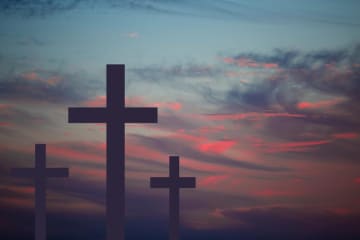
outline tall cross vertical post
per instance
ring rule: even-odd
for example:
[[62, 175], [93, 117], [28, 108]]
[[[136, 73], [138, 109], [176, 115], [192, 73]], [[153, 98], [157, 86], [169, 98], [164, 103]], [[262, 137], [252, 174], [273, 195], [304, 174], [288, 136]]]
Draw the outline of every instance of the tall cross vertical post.
[[170, 156], [169, 161], [169, 177], [150, 177], [150, 188], [169, 188], [169, 221], [170, 219], [169, 228], [169, 240], [179, 240], [179, 192], [180, 188], [196, 188], [196, 177], [179, 177], [179, 156]]
[[17, 168], [11, 169], [11, 175], [16, 177], [27, 178], [34, 178], [35, 194], [35, 240], [46, 240], [46, 192], [47, 178], [54, 177], [69, 177], [69, 168], [46, 168], [46, 144], [35, 144], [35, 168]]
[[121, 64], [111, 64], [107, 66], [107, 94], [106, 107], [92, 108], [69, 108], [69, 114], [68, 121], [71, 123], [106, 123], [106, 139], [107, 143], [106, 152], [107, 156], [106, 177], [106, 222], [107, 240], [124, 240], [125, 212], [125, 123], [157, 123], [157, 108], [125, 107], [125, 65]]

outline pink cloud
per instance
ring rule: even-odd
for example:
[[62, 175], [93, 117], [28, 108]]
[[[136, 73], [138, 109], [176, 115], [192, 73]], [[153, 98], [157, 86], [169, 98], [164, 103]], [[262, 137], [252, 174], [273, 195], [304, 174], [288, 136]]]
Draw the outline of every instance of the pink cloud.
[[266, 142], [260, 139], [260, 140], [255, 141], [253, 142], [253, 146], [254, 146], [261, 149], [265, 152], [270, 153], [291, 152], [305, 152], [310, 150], [314, 148], [315, 147], [331, 143], [333, 141], [329, 140], [308, 141], [288, 142]]
[[84, 149], [93, 149], [97, 150], [101, 153], [103, 153], [103, 156], [100, 154], [89, 153], [81, 149], [72, 148], [68, 146], [62, 146], [58, 144], [56, 145], [48, 145], [47, 147], [47, 151], [49, 155], [52, 155], [71, 160], [77, 160], [94, 162], [105, 162], [105, 143], [92, 143], [82, 142], [84, 143], [79, 143], [76, 145], [80, 145], [84, 147]]
[[32, 198], [34, 193], [34, 187], [32, 186], [22, 186], [10, 185], [6, 185], [4, 186], [0, 186], [0, 189], [3, 190], [9, 191], [15, 193], [20, 196], [13, 197], [1, 196], [0, 201], [3, 205], [13, 206], [19, 208], [32, 208], [33, 206], [33, 202]]
[[3, 206], [5, 205], [14, 207], [18, 208], [22, 208], [29, 209], [34, 207], [33, 201], [29, 199], [25, 198], [13, 197], [2, 197], [1, 199], [0, 197], [0, 202], [2, 205]]
[[202, 179], [201, 178], [200, 185], [206, 186], [220, 183], [222, 181], [228, 177], [225, 175], [215, 175], [213, 176], [209, 176]]
[[129, 38], [133, 38], [131, 39], [139, 38], [140, 34], [137, 32], [129, 32], [125, 35]]
[[223, 59], [224, 63], [226, 63], [230, 64], [235, 62], [236, 61], [232, 58], [230, 57], [226, 57], [224, 58]]
[[241, 58], [237, 59], [229, 57], [222, 58], [224, 63], [237, 65], [239, 67], [258, 68], [264, 68], [268, 69], [279, 68], [279, 65], [276, 63], [267, 62], [263, 63], [264, 62], [258, 62], [249, 58]]
[[166, 109], [174, 111], [178, 111], [182, 109], [182, 104], [179, 102], [156, 102], [149, 105], [151, 106], [155, 106], [159, 108], [160, 109]]
[[182, 104], [178, 102], [171, 102], [173, 103], [168, 103], [168, 107], [173, 110], [175, 111], [179, 111], [182, 107]]
[[203, 152], [209, 152], [218, 154], [222, 154], [233, 146], [234, 146], [236, 142], [231, 140], [224, 140], [220, 141], [217, 141], [213, 142], [203, 143], [199, 145], [198, 149]]
[[205, 116], [211, 120], [240, 120], [247, 119], [254, 120], [258, 120], [266, 118], [280, 117], [293, 118], [303, 118], [306, 116], [302, 114], [281, 113], [272, 113], [254, 112], [247, 112], [249, 113], [245, 113], [225, 114], [219, 114], [207, 115]]
[[22, 76], [24, 79], [31, 81], [38, 80], [40, 79], [39, 75], [35, 72], [26, 72], [28, 73], [23, 73]]
[[106, 96], [104, 95], [99, 95], [101, 96], [96, 96], [95, 98], [88, 100], [85, 102], [84, 101], [84, 105], [85, 105], [89, 107], [104, 107], [106, 104]]
[[334, 137], [332, 138], [339, 139], [348, 139], [346, 140], [356, 139], [360, 136], [359, 135], [358, 133], [351, 132], [348, 132], [344, 133], [340, 133], [331, 135]]
[[254, 195], [260, 197], [285, 197], [296, 196], [301, 195], [301, 193], [293, 191], [285, 191], [269, 189], [264, 189], [266, 190], [257, 191], [253, 192]]
[[57, 85], [61, 80], [62, 82], [62, 78], [58, 76], [54, 76], [50, 77], [44, 80], [48, 85], [53, 86]]
[[264, 63], [263, 66], [265, 68], [277, 68], [280, 66], [276, 63]]
[[349, 209], [347, 208], [332, 208], [334, 209], [330, 209], [330, 211], [338, 215], [343, 216], [347, 216], [351, 214], [353, 212]]
[[26, 72], [21, 75], [25, 80], [32, 81], [37, 81], [45, 83], [49, 85], [50, 86], [54, 86], [58, 84], [62, 79], [60, 76], [56, 76], [56, 75], [48, 77], [43, 77], [38, 74], [39, 73], [33, 72]]
[[313, 147], [323, 145], [328, 144], [332, 141], [328, 140], [321, 140], [319, 141], [308, 141], [294, 142], [282, 143], [277, 146], [278, 148], [275, 147], [274, 149], [270, 150], [270, 152], [275, 151], [285, 152], [292, 151], [305, 151], [309, 150], [309, 147]]
[[205, 153], [209, 153], [222, 154], [224, 153], [236, 144], [236, 141], [232, 140], [228, 140], [210, 141], [207, 137], [188, 134], [182, 131], [179, 131], [169, 136], [169, 138], [173, 138], [183, 140], [185, 145], [186, 144], [196, 148], [197, 151], [200, 151]]
[[356, 184], [360, 184], [360, 177], [358, 177], [354, 179], [354, 181]]
[[12, 186], [8, 185], [10, 186], [4, 186], [0, 187], [0, 189], [3, 188], [9, 191], [14, 192], [19, 194], [30, 195], [34, 193], [34, 187], [30, 186], [22, 186], [10, 185]]
[[334, 106], [340, 103], [345, 101], [345, 99], [340, 98], [336, 98], [334, 99], [326, 100], [314, 102], [310, 102], [306, 101], [300, 102], [297, 104], [297, 107], [300, 109], [314, 109], [325, 108], [329, 108]]
[[[106, 173], [105, 169], [101, 168], [97, 168], [81, 167], [72, 167], [71, 170], [71, 176], [78, 178], [78, 177], [83, 178], [87, 178], [92, 180], [90, 181], [97, 181], [97, 182], [105, 180]], [[104, 161], [104, 166], [105, 164], [105, 159]]]

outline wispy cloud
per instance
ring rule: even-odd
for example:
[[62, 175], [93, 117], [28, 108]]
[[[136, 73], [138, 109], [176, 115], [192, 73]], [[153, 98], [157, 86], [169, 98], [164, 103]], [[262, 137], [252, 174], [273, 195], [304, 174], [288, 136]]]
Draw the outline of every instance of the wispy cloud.
[[342, 10], [347, 12], [340, 15], [335, 13], [336, 5], [332, 4], [330, 13], [324, 11], [309, 9], [304, 9], [302, 3], [295, 3], [290, 7], [279, 0], [278, 6], [286, 5], [275, 10], [272, 7], [272, 2], [266, 1], [259, 3], [255, 2], [233, 1], [224, 0], [220, 1], [212, 1], [200, 0], [195, 2], [186, 0], [184, 1], [152, 0], [143, 1], [131, 0], [107, 0], [101, 3], [96, 1], [86, 0], [70, 0], [62, 1], [58, 0], [52, 1], [23, 0], [18, 1], [5, 0], [0, 3], [0, 12], [8, 14], [19, 14], [26, 17], [42, 17], [65, 12], [77, 9], [91, 9], [97, 7], [112, 9], [139, 11], [144, 11], [153, 13], [180, 16], [215, 19], [221, 19], [238, 20], [250, 22], [275, 23], [280, 23], [285, 20], [289, 23], [303, 22], [307, 23], [314, 22], [326, 24], [331, 24], [351, 26], [355, 27], [359, 26], [360, 22], [357, 22], [353, 15], [349, 16], [352, 4], [354, 8], [359, 7], [354, 2]]
[[140, 34], [137, 32], [129, 32], [124, 35], [129, 38], [135, 39], [140, 37]]

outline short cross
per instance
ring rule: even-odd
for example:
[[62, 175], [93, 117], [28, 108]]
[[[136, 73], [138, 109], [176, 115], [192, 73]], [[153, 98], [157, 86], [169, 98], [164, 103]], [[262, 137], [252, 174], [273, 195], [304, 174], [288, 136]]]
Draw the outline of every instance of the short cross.
[[35, 240], [46, 240], [46, 188], [47, 178], [54, 177], [69, 177], [69, 168], [46, 168], [46, 144], [35, 144], [35, 168], [17, 168], [11, 169], [11, 173], [13, 176], [25, 178], [33, 178], [35, 187]]
[[94, 108], [69, 108], [69, 123], [106, 123], [107, 127], [106, 136], [107, 145], [106, 150], [107, 157], [106, 178], [106, 208], [107, 230], [107, 240], [124, 240], [125, 210], [125, 123], [157, 123], [157, 108], [137, 108], [125, 107], [125, 65], [107, 65], [107, 94], [106, 107]]
[[196, 177], [179, 177], [179, 156], [170, 156], [169, 160], [170, 164], [169, 169], [170, 172], [169, 177], [150, 177], [150, 188], [170, 188], [169, 195], [169, 216], [170, 220], [169, 227], [169, 240], [179, 240], [179, 192], [180, 188], [196, 188]]

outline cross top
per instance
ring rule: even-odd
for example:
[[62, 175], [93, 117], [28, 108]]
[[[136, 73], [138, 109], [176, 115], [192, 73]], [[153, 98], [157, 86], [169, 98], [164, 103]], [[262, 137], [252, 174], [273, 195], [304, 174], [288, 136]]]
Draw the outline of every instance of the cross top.
[[152, 188], [172, 188], [176, 189], [185, 188], [195, 188], [196, 183], [196, 179], [193, 177], [179, 177], [179, 157], [177, 156], [170, 156], [169, 159], [169, 177], [152, 177], [150, 180], [150, 184]]
[[69, 176], [69, 172], [68, 168], [46, 168], [46, 144], [35, 144], [35, 168], [17, 168], [11, 169], [11, 174], [16, 177], [25, 178], [34, 178], [35, 180], [35, 187], [37, 183], [37, 181], [44, 180], [45, 182], [46, 178], [49, 178], [53, 177], [56, 178], [63, 177], [67, 177]]
[[85, 107], [69, 108], [69, 123], [112, 123], [116, 126], [120, 126], [126, 123], [157, 123], [157, 108], [137, 107], [125, 107], [125, 65], [121, 64], [111, 64], [107, 66], [107, 88], [106, 107], [95, 107], [91, 108]]

